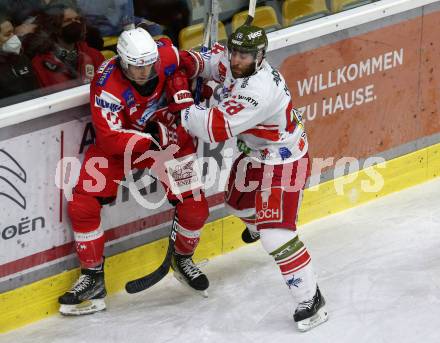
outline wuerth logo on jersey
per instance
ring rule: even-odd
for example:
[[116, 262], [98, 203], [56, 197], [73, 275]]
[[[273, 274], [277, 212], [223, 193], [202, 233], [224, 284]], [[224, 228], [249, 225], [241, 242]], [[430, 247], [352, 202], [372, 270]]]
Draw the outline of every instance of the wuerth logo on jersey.
[[27, 181], [27, 176], [26, 172], [16, 159], [4, 150], [0, 148], [0, 197], [5, 197], [23, 209], [26, 209], [26, 200], [23, 194], [16, 185], [21, 183], [24, 187]]

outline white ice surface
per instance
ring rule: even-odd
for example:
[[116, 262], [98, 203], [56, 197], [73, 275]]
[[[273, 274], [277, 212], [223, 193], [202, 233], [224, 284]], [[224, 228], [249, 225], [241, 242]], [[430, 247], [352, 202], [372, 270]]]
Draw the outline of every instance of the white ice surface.
[[304, 226], [299, 231], [300, 236], [310, 250], [322, 292], [326, 299], [330, 317], [329, 321], [307, 333], [296, 332], [292, 318], [293, 304], [286, 286], [272, 260], [257, 243], [212, 260], [204, 269], [210, 278], [209, 298], [205, 299], [187, 290], [170, 275], [159, 284], [141, 294], [129, 295], [123, 292], [107, 297], [107, 311], [89, 316], [69, 318], [56, 316], [0, 336], [0, 343], [67, 342], [71, 343], [90, 342], [206, 342], [233, 343], [237, 342], [362, 343], [440, 343], [440, 179], [418, 186], [386, 197], [357, 208], [331, 216]]

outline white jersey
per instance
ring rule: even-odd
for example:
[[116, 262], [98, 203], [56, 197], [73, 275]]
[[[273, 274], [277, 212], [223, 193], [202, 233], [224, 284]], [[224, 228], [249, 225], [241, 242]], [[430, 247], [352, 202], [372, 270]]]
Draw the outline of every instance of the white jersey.
[[194, 105], [182, 111], [182, 125], [194, 136], [198, 137], [207, 142], [221, 142], [236, 136], [239, 150], [262, 163], [269, 164], [281, 164], [295, 161], [304, 156], [308, 149], [308, 142], [300, 114], [293, 107], [290, 93], [283, 77], [264, 60], [259, 70], [251, 77], [234, 79], [231, 72], [227, 51], [223, 46], [216, 44], [211, 51], [210, 58], [205, 61], [201, 75], [206, 79], [212, 79], [222, 84], [223, 88], [220, 103], [216, 106], [209, 108]]

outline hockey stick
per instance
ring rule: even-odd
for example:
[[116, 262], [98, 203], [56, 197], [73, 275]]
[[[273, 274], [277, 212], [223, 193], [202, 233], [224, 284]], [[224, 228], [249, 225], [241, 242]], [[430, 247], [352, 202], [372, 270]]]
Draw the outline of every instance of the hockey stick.
[[[202, 55], [203, 54], [206, 53], [209, 49], [210, 36], [211, 32], [212, 13], [211, 12], [208, 16], [207, 25], [204, 34], [202, 46], [200, 51]], [[195, 98], [194, 100], [196, 105], [200, 104], [202, 89], [203, 81], [203, 77], [198, 77], [197, 80], [195, 94]]]
[[168, 247], [165, 258], [160, 266], [156, 270], [149, 274], [132, 281], [127, 282], [125, 287], [127, 292], [131, 294], [139, 292], [149, 288], [164, 278], [168, 273], [171, 265], [171, 261], [175, 243], [176, 239], [177, 229], [178, 225], [177, 210], [175, 210], [172, 225], [171, 232], [169, 236], [169, 240]]
[[248, 15], [244, 24], [245, 25], [251, 25], [251, 24], [253, 20], [255, 15], [256, 1], [257, 0], [250, 0], [249, 2], [249, 6]]
[[[127, 282], [125, 288], [128, 293], [136, 293], [147, 289], [155, 284], [165, 277], [168, 273], [171, 265], [171, 261], [175, 243], [178, 225], [177, 210], [175, 210], [169, 241], [167, 252], [162, 264], [153, 272], [138, 279]], [[207, 25], [204, 33], [203, 42], [201, 53], [205, 53], [209, 50], [211, 37], [212, 23], [215, 19], [215, 16], [218, 15], [217, 8], [217, 0], [211, 0], [210, 11], [207, 15]], [[195, 96], [195, 103], [199, 104], [201, 97], [201, 93], [203, 82], [203, 78], [198, 76], [197, 80]]]
[[218, 42], [218, 37], [219, 17], [219, 7], [218, 0], [211, 0], [211, 11], [210, 11], [212, 18], [211, 20], [210, 37], [209, 47], [212, 48], [213, 44], [217, 42]]

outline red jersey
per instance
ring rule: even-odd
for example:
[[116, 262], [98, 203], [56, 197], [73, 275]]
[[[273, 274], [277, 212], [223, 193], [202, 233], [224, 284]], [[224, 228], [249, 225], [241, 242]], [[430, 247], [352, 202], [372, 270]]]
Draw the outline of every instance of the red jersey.
[[178, 52], [169, 39], [162, 39], [157, 41], [159, 57], [154, 66], [157, 76], [157, 83], [155, 88], [149, 96], [142, 96], [125, 76], [118, 62], [118, 56], [106, 61], [100, 66], [94, 79], [91, 84], [90, 99], [92, 118], [96, 133], [96, 145], [107, 154], [114, 156], [123, 156], [128, 141], [135, 135], [141, 138], [135, 146], [133, 152], [142, 153], [149, 149], [151, 136], [144, 132], [147, 122], [151, 120], [159, 120], [166, 123], [175, 118], [167, 110], [164, 89], [166, 77], [174, 73], [179, 64]]
[[86, 42], [80, 42], [76, 43], [76, 48], [78, 52], [78, 61], [76, 70], [72, 70], [56, 57], [53, 51], [43, 54], [39, 54], [32, 59], [32, 66], [37, 77], [39, 83], [41, 87], [46, 87], [59, 84], [61, 88], [67, 88], [62, 84], [73, 80], [78, 80], [83, 84], [89, 83], [93, 78], [95, 74], [95, 71], [105, 59], [101, 52], [88, 46]]

